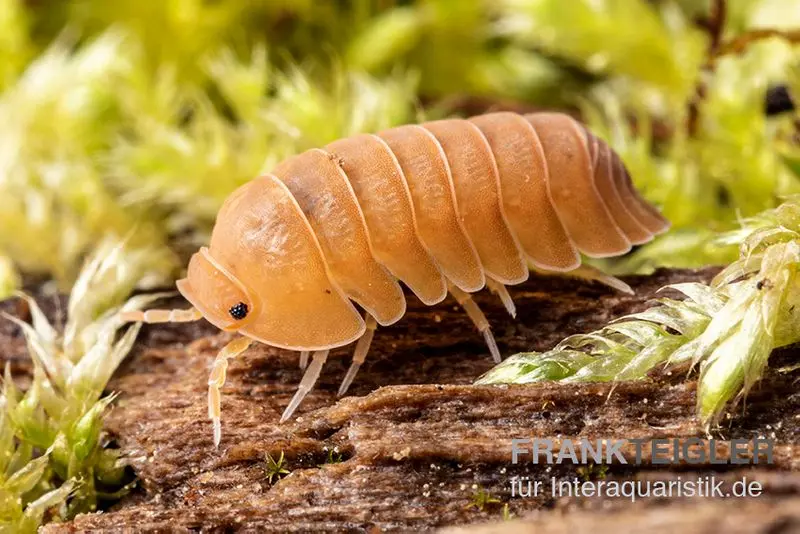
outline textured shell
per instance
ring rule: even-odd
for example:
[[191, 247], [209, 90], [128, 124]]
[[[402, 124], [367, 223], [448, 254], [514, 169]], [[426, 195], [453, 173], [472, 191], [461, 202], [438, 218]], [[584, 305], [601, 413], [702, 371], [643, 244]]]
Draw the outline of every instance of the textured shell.
[[[581, 253], [594, 258], [620, 255], [669, 228], [666, 220], [637, 193], [618, 155], [568, 115], [553, 113], [530, 114], [492, 113], [465, 120], [452, 119], [398, 127], [375, 134], [361, 134], [288, 158], [270, 173], [235, 190], [220, 210], [208, 250], [203, 249], [191, 259], [187, 278], [179, 282], [179, 290], [214, 324], [271, 345], [296, 350], [319, 350], [348, 344], [364, 332], [365, 323], [351, 302], [355, 302], [384, 326], [399, 320], [405, 314], [406, 303], [399, 280], [427, 305], [443, 301], [450, 285], [470, 293], [484, 288], [487, 278], [506, 285], [526, 281], [530, 269], [564, 272], [580, 267]], [[233, 320], [226, 310], [243, 301], [251, 312], [242, 322]]]

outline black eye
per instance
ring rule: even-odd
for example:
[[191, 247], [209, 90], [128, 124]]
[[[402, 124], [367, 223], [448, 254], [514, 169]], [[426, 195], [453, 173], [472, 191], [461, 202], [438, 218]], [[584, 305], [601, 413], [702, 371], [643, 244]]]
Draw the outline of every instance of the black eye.
[[248, 306], [244, 302], [240, 302], [230, 308], [229, 312], [232, 317], [237, 320], [241, 320], [245, 318], [248, 312]]

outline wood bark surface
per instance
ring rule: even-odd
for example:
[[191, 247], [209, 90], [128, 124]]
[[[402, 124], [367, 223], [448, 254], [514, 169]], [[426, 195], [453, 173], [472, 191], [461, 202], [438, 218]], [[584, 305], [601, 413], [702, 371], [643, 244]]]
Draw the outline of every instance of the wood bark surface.
[[[396, 325], [378, 330], [368, 358], [345, 399], [336, 400], [336, 391], [348, 365], [351, 346], [333, 351], [318, 384], [290, 423], [277, 423], [301, 376], [297, 353], [258, 346], [231, 363], [222, 399], [223, 438], [215, 450], [206, 410], [206, 376], [215, 353], [231, 338], [206, 324], [146, 326], [135, 349], [108, 387], [122, 394], [107, 419], [107, 428], [139, 479], [137, 490], [107, 511], [80, 516], [70, 523], [47, 525], [44, 532], [365, 532], [449, 529], [453, 532], [684, 532], [800, 532], [800, 402], [797, 372], [783, 373], [773, 370], [725, 420], [717, 438], [769, 437], [777, 441], [774, 466], [692, 465], [612, 465], [602, 477], [608, 480], [666, 480], [712, 474], [728, 484], [744, 476], [763, 483], [763, 495], [753, 499], [650, 498], [631, 503], [628, 499], [551, 497], [510, 498], [509, 481], [512, 475], [546, 481], [587, 477], [574, 465], [511, 464], [510, 441], [513, 437], [588, 438], [624, 438], [703, 437], [695, 418], [695, 380], [682, 374], [658, 373], [643, 381], [616, 384], [542, 384], [510, 386], [471, 386], [473, 380], [493, 366], [481, 336], [451, 299], [430, 309], [411, 299], [408, 315]], [[710, 280], [715, 269], [697, 270], [661, 270], [651, 276], [627, 278], [637, 295], [625, 296], [596, 284], [551, 277], [538, 277], [510, 290], [519, 311], [516, 319], [509, 318], [495, 296], [485, 291], [475, 297], [488, 316], [504, 356], [527, 350], [546, 350], [570, 334], [595, 330], [614, 318], [644, 309], [658, 288], [670, 283]], [[0, 330], [0, 360], [10, 360], [18, 375], [26, 366], [25, 346], [18, 329], [4, 322]], [[291, 474], [271, 484], [268, 480], [264, 454], [284, 455]], [[800, 360], [800, 348], [779, 350], [771, 357], [772, 369]], [[471, 505], [478, 489], [501, 501], [479, 508]], [[54, 301], [45, 299], [44, 306], [53, 314]], [[336, 449], [342, 462], [328, 463]], [[16, 305], [8, 302], [1, 307], [13, 313]]]

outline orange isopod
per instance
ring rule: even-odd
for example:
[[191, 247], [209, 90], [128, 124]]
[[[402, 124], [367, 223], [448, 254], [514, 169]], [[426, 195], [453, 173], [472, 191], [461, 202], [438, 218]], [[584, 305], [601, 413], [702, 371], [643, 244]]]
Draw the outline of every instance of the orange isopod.
[[[207, 320], [222, 330], [241, 333], [219, 352], [209, 376], [209, 415], [213, 422], [215, 444], [220, 443], [220, 388], [224, 383], [228, 360], [245, 351], [253, 341], [301, 352], [300, 361], [306, 372], [281, 421], [289, 418], [316, 381], [330, 349], [357, 341], [353, 361], [338, 393], [344, 394], [366, 356], [377, 324], [389, 325], [402, 318], [407, 307], [400, 280], [427, 306], [441, 302], [450, 292], [483, 334], [496, 362], [501, 358], [485, 316], [469, 295], [486, 287], [498, 294], [512, 316], [515, 308], [505, 286], [525, 282], [531, 270], [594, 277], [625, 291], [624, 283], [581, 264], [581, 253], [591, 257], [617, 256], [667, 230], [669, 223], [637, 193], [619, 156], [572, 117], [558, 113], [519, 114], [499, 111], [464, 120], [450, 119], [397, 127], [375, 134], [359, 134], [289, 158], [269, 173], [236, 189], [220, 209], [210, 242], [191, 257], [186, 278], [177, 282], [178, 290], [194, 307], [187, 310], [152, 310], [128, 314], [128, 319], [152, 322]], [[363, 318], [352, 302], [366, 311]]]

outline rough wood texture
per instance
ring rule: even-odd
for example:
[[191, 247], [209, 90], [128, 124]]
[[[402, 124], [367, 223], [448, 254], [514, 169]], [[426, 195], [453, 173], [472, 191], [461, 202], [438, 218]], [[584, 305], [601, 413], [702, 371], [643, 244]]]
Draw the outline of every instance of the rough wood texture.
[[[450, 302], [434, 308], [412, 307], [405, 320], [392, 327], [379, 329], [370, 356], [346, 398], [336, 402], [335, 393], [347, 367], [350, 348], [334, 351], [315, 391], [307, 399], [295, 420], [282, 426], [276, 422], [300, 378], [297, 354], [257, 346], [231, 365], [223, 396], [223, 438], [219, 450], [214, 450], [205, 406], [207, 371], [213, 356], [229, 337], [203, 325], [148, 327], [135, 351], [109, 387], [123, 393], [107, 424], [141, 481], [138, 490], [105, 513], [81, 516], [66, 525], [50, 525], [45, 532], [226, 531], [292, 532], [413, 530], [501, 521], [505, 502], [509, 514], [523, 521], [469, 529], [481, 532], [619, 532], [681, 529], [685, 532], [718, 532], [722, 515], [733, 531], [789, 532], [799, 528], [800, 478], [800, 398], [796, 373], [772, 373], [748, 398], [746, 413], [738, 409], [723, 431], [726, 438], [765, 436], [778, 440], [775, 466], [746, 469], [707, 465], [678, 467], [613, 465], [605, 475], [607, 479], [655, 480], [714, 474], [730, 483], [743, 476], [763, 482], [765, 494], [755, 499], [645, 499], [632, 504], [624, 499], [534, 497], [509, 499], [509, 479], [515, 475], [542, 481], [587, 476], [572, 466], [511, 465], [511, 437], [596, 437], [641, 438], [696, 436], [694, 383], [681, 376], [658, 375], [650, 380], [618, 385], [611, 396], [608, 384], [475, 387], [469, 383], [492, 366], [481, 338], [463, 313]], [[670, 282], [710, 279], [713, 271], [661, 271], [654, 276], [628, 279], [638, 292], [636, 297], [621, 296], [594, 284], [539, 277], [512, 291], [519, 310], [518, 320], [510, 320], [494, 297], [486, 292], [476, 298], [492, 321], [503, 354], [548, 348], [567, 335], [595, 329], [614, 317], [640, 310], [656, 289]], [[5, 325], [0, 330], [1, 357], [22, 365], [24, 350], [18, 332]], [[271, 485], [265, 474], [264, 454], [285, 452], [290, 475]], [[470, 504], [478, 488], [501, 500], [478, 509]], [[798, 361], [798, 349], [774, 354], [773, 362]], [[343, 463], [325, 464], [334, 446], [342, 455]]]

